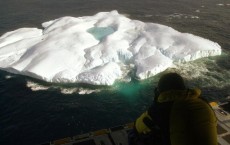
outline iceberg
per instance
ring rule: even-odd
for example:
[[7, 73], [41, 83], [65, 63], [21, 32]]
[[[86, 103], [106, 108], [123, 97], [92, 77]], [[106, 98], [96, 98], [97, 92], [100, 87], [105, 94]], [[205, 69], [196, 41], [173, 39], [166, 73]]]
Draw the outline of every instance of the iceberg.
[[33, 28], [22, 28], [3, 34], [0, 38], [0, 69], [13, 73], [29, 76], [49, 82], [62, 83], [85, 83], [97, 85], [112, 85], [115, 81], [126, 77], [127, 71], [134, 71], [137, 78], [142, 79], [146, 79], [159, 73], [172, 66], [176, 62], [185, 62], [195, 60], [204, 57], [219, 55], [221, 54], [221, 47], [216, 43], [204, 38], [187, 33], [181, 33], [170, 27], [164, 25], [153, 23], [146, 23], [128, 18], [115, 10], [110, 12], [100, 12], [92, 16], [77, 17], [72, 17], [68, 16], [42, 23], [43, 29]]

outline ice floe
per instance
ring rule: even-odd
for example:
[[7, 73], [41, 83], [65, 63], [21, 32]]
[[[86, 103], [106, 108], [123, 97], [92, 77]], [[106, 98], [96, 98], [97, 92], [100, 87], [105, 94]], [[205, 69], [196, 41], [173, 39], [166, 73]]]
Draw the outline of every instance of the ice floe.
[[[181, 33], [170, 27], [164, 25], [153, 23], [146, 23], [136, 20], [129, 19], [124, 15], [119, 14], [116, 10], [109, 12], [100, 12], [93, 16], [75, 17], [68, 16], [49, 21], [42, 24], [45, 29], [31, 28], [22, 28], [6, 33], [0, 37], [0, 69], [10, 72], [29, 76], [49, 82], [62, 83], [85, 83], [97, 85], [112, 85], [117, 79], [127, 78], [127, 69], [124, 69], [125, 66], [135, 72], [137, 78], [142, 79], [146, 79], [159, 73], [172, 66], [174, 62], [189, 61], [204, 57], [219, 55], [221, 54], [221, 47], [216, 43], [204, 38], [187, 33]], [[170, 17], [186, 17], [180, 14], [175, 14]], [[32, 83], [28, 83], [29, 87], [33, 87]], [[198, 18], [195, 16], [186, 16], [193, 18]]]

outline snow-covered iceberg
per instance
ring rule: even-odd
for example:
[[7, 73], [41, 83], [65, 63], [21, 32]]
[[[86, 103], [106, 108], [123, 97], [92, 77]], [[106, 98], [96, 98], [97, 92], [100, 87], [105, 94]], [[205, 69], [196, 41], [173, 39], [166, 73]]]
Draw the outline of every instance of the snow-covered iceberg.
[[169, 67], [175, 62], [180, 61], [191, 61], [203, 57], [212, 56], [221, 54], [221, 47], [216, 43], [206, 39], [186, 33], [181, 33], [170, 27], [154, 23], [146, 23], [136, 20], [129, 19], [115, 11], [110, 12], [101, 12], [93, 16], [76, 17], [64, 17], [43, 23], [44, 29], [30, 28], [22, 28], [6, 33], [0, 37], [0, 69], [15, 73], [29, 76], [51, 82], [69, 83], [70, 82], [80, 82], [99, 85], [112, 85], [116, 79], [122, 79], [127, 73], [127, 69], [132, 69], [136, 71], [136, 76], [140, 79], [145, 79], [163, 71]]

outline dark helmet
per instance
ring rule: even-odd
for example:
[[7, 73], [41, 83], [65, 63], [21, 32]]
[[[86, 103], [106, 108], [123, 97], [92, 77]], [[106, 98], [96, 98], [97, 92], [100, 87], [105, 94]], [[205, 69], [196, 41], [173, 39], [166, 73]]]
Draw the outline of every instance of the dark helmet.
[[164, 75], [160, 78], [160, 79], [158, 83], [158, 90], [160, 93], [165, 91], [172, 90], [182, 90], [186, 89], [183, 78], [178, 74], [176, 73], [168, 73]]

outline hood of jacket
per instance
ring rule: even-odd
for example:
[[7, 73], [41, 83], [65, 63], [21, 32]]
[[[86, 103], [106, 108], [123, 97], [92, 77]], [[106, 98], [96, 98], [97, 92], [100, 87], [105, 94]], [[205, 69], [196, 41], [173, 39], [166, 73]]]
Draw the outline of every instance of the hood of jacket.
[[158, 102], [161, 103], [173, 101], [182, 100], [196, 99], [200, 96], [201, 92], [201, 90], [197, 88], [193, 89], [181, 90], [171, 90], [164, 92], [161, 93], [158, 98]]

